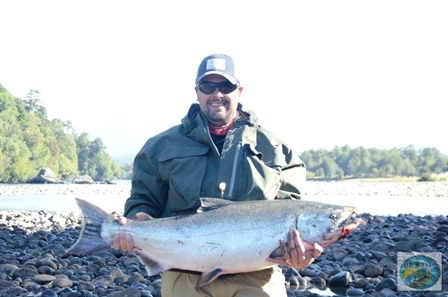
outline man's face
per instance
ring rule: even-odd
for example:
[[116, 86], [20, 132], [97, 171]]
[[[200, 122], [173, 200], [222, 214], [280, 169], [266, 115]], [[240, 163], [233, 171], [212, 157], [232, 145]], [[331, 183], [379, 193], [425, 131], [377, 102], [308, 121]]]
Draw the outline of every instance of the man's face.
[[[236, 116], [236, 111], [243, 87], [239, 86], [232, 92], [225, 94], [217, 87], [212, 94], [206, 94], [200, 91], [197, 85], [195, 89], [200, 107], [202, 111], [206, 116], [210, 124], [216, 126], [224, 126], [230, 123]], [[201, 82], [209, 82], [216, 83], [227, 82], [227, 79], [217, 74], [210, 74], [202, 79]]]

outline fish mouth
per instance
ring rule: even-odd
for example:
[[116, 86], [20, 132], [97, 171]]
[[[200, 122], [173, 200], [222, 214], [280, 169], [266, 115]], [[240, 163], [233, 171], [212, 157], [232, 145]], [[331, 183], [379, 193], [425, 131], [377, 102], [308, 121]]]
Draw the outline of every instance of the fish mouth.
[[344, 213], [348, 213], [347, 217], [343, 220], [341, 221], [339, 225], [341, 226], [341, 238], [344, 238], [354, 231], [360, 224], [362, 222], [362, 218], [357, 218], [355, 217], [357, 213], [355, 208], [351, 207], [345, 207], [344, 209]]
[[362, 218], [355, 218], [357, 212], [354, 207], [343, 207], [337, 216], [338, 218], [333, 223], [331, 227], [327, 230], [326, 234], [324, 234], [319, 243], [322, 247], [326, 247], [339, 240], [346, 237], [350, 234], [359, 226], [362, 221]]

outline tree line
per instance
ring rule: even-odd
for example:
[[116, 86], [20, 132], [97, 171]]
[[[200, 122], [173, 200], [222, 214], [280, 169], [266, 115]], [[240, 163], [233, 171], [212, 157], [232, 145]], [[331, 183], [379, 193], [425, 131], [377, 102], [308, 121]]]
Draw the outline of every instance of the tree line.
[[80, 175], [88, 175], [97, 181], [101, 181], [116, 178], [121, 175], [121, 167], [105, 152], [106, 147], [99, 137], [91, 142], [87, 132], [77, 134], [72, 126], [71, 122], [58, 119], [48, 120], [46, 108], [40, 104], [39, 91], [31, 89], [26, 99], [14, 98], [0, 83], [0, 183], [22, 183], [37, 175], [41, 168], [50, 168], [61, 180], [70, 181], [74, 177]]
[[[0, 83], [0, 183], [20, 183], [25, 182], [36, 175], [42, 168], [50, 168], [61, 180], [70, 181], [74, 177], [80, 175], [89, 175], [96, 181], [101, 181], [113, 179], [130, 179], [132, 174], [132, 164], [124, 163], [119, 165], [105, 152], [106, 147], [100, 138], [90, 140], [87, 132], [77, 134], [72, 126], [71, 122], [58, 119], [48, 120], [46, 108], [40, 104], [39, 91], [31, 89], [25, 100], [12, 96]], [[435, 148], [424, 148], [417, 150], [412, 146], [398, 149], [382, 149], [343, 146], [328, 150], [322, 149], [305, 151], [299, 155], [306, 165], [308, 178], [322, 179], [373, 178], [382, 178], [402, 176], [411, 177], [421, 177], [448, 172], [448, 157], [442, 154]]]
[[356, 178], [379, 178], [402, 177], [421, 177], [422, 181], [432, 175], [448, 172], [448, 156], [444, 155], [436, 148], [422, 148], [417, 150], [411, 145], [407, 147], [398, 149], [380, 149], [359, 147], [351, 148], [347, 145], [342, 147], [336, 147], [329, 151], [324, 149], [304, 151], [300, 156], [307, 166], [307, 173], [309, 178], [339, 179]]

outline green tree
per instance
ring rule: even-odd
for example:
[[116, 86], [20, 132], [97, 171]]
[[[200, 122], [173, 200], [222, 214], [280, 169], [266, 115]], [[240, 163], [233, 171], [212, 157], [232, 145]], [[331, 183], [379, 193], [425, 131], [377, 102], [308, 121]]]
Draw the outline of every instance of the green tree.
[[[78, 171], [78, 158], [76, 150], [76, 144], [74, 136], [67, 132], [71, 132], [71, 122], [63, 122], [59, 119], [52, 119], [52, 127], [53, 133], [55, 137], [55, 141], [50, 146], [50, 150], [54, 156], [58, 157], [54, 159], [58, 162], [59, 173], [63, 179], [67, 179], [77, 175]], [[66, 127], [69, 125], [69, 128]]]
[[414, 176], [418, 176], [427, 175], [431, 173], [440, 173], [448, 171], [448, 157], [443, 155], [436, 148], [425, 148], [416, 152], [412, 145], [401, 149], [381, 150], [372, 148], [368, 149], [363, 147], [359, 147], [352, 149], [347, 145], [342, 147], [336, 147], [332, 150], [328, 152], [325, 150], [311, 150], [303, 152], [300, 156], [307, 166], [307, 176], [310, 178], [352, 178], [375, 177]]
[[0, 136], [0, 146], [1, 150], [0, 161], [0, 181], [4, 183], [7, 182], [19, 182], [28, 179], [31, 172], [32, 168], [29, 161], [30, 152], [26, 146], [23, 142], [17, 142], [10, 138]]
[[14, 97], [0, 84], [0, 182], [23, 182], [34, 176], [42, 168], [50, 168], [60, 177], [68, 179], [83, 172], [97, 178], [108, 179], [119, 175], [121, 169], [105, 151], [105, 146], [99, 138], [92, 142], [88, 138], [88, 133], [83, 133], [78, 137], [69, 120], [64, 122], [59, 119], [48, 120], [46, 108], [40, 104], [40, 91], [31, 89], [26, 100]]
[[324, 174], [325, 178], [330, 179], [331, 179], [337, 176], [338, 172], [338, 167], [335, 161], [328, 156], [324, 156], [322, 161], [321, 166], [324, 172]]
[[33, 113], [39, 118], [43, 120], [47, 120], [47, 112], [45, 107], [41, 105], [40, 104], [40, 100], [37, 96], [41, 93], [37, 90], [30, 90], [28, 94], [27, 93], [26, 109], [29, 113]]
[[100, 138], [96, 138], [94, 141], [90, 141], [86, 132], [83, 132], [76, 140], [77, 145], [78, 167], [81, 175], [89, 175], [95, 180], [100, 181], [110, 179], [121, 175], [121, 169], [116, 163], [105, 151], [106, 148]]
[[82, 175], [89, 174], [89, 170], [90, 148], [90, 141], [86, 132], [81, 133], [77, 138], [76, 136], [76, 147], [78, 159], [78, 169], [80, 174]]

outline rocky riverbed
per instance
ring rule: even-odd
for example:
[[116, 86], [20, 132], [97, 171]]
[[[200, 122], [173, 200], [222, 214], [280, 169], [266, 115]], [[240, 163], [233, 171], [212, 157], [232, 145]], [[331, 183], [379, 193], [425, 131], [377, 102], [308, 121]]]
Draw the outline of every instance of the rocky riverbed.
[[[326, 248], [323, 253], [312, 265], [302, 270], [284, 268], [288, 296], [448, 296], [448, 253], [448, 219], [447, 215], [427, 216], [417, 216], [410, 214], [401, 214], [397, 216], [380, 216], [362, 213], [363, 223], [348, 237]], [[160, 296], [160, 276], [148, 277], [143, 265], [138, 260], [133, 253], [121, 252], [112, 249], [82, 257], [68, 255], [64, 252], [77, 240], [80, 231], [81, 217], [79, 213], [60, 213], [20, 211], [0, 211], [0, 296]], [[352, 182], [318, 183], [309, 182], [307, 191], [308, 195], [348, 195], [371, 196], [379, 195], [421, 197], [448, 197], [448, 183], [372, 183]], [[441, 255], [441, 271], [442, 291], [403, 291], [397, 276], [399, 252], [435, 252]], [[68, 194], [91, 193], [104, 194], [111, 193], [129, 195], [130, 185], [69, 185], [65, 187], [44, 187], [43, 194], [48, 194], [54, 191], [62, 195]], [[15, 195], [32, 194], [36, 187], [24, 185], [12, 186], [2, 186], [0, 188], [0, 195]]]

